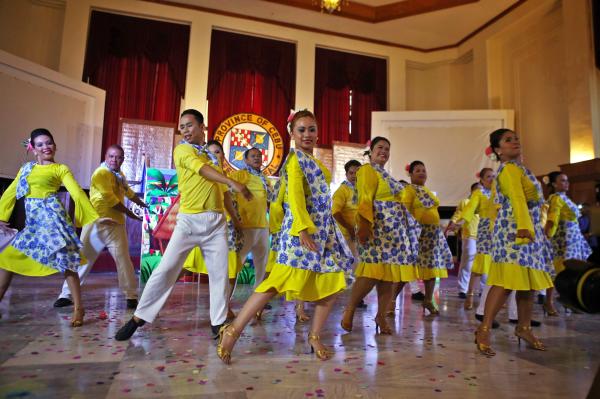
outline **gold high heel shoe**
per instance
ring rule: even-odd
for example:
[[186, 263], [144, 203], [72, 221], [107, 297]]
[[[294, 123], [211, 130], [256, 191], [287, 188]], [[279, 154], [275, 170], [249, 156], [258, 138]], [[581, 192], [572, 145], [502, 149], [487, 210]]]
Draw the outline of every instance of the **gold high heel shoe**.
[[386, 317], [391, 318], [395, 318], [395, 310], [390, 310], [386, 311]]
[[296, 304], [295, 306], [296, 318], [297, 322], [302, 323], [303, 323], [310, 320], [309, 316], [305, 314], [304, 310], [304, 306], [302, 302], [301, 304]]
[[308, 342], [311, 347], [311, 353], [315, 353], [317, 357], [321, 360], [329, 360], [332, 356], [332, 352], [331, 352], [326, 349], [315, 350], [313, 345], [311, 341], [320, 343], [320, 338], [318, 335], [314, 334], [311, 332], [309, 332], [308, 337]]
[[85, 313], [85, 312], [84, 308], [74, 308], [72, 320], [71, 318], [71, 326], [74, 327], [81, 327], [83, 324]]
[[472, 310], [474, 306], [473, 305], [473, 301], [474, 293], [467, 293], [466, 296], [464, 304], [464, 309], [467, 310]]
[[478, 342], [478, 340], [480, 333], [484, 333], [489, 335], [490, 331], [491, 330], [487, 327], [482, 325], [480, 325], [478, 329], [474, 332], [475, 337], [474, 341], [476, 345], [479, 352], [484, 355], [490, 357], [495, 355], [496, 354], [494, 350], [492, 349], [490, 345]]
[[422, 306], [423, 308], [423, 312], [425, 315], [425, 310], [429, 311], [430, 315], [439, 315], [439, 311], [432, 302], [423, 302]]
[[234, 339], [234, 345], [236, 340], [239, 338], [239, 334], [231, 324], [224, 324], [219, 331], [217, 346], [216, 350], [219, 358], [226, 364], [231, 364], [231, 351], [226, 349], [222, 346], [222, 342], [225, 335], [226, 335]]
[[392, 335], [392, 329], [387, 322], [385, 316], [381, 315], [378, 314], [375, 318], [376, 328], [376, 332], [377, 334], [386, 335]]
[[544, 315], [546, 315], [552, 317], [558, 317], [559, 315], [558, 311], [554, 307], [553, 305], [548, 306], [545, 302], [543, 305], [543, 309]]
[[257, 311], [255, 316], [256, 320], [256, 321], [260, 321], [262, 320], [262, 316], [264, 309], [260, 309], [262, 310]]
[[[351, 332], [353, 328], [353, 320], [355, 309], [350, 309], [346, 308], [343, 313], [343, 316], [341, 321], [340, 324], [342, 328], [343, 329], [348, 332]], [[349, 322], [346, 318], [346, 315], [349, 315]]]
[[529, 344], [532, 349], [543, 351], [547, 350], [543, 343], [536, 337], [535, 337], [531, 331], [531, 327], [529, 324], [528, 326], [516, 327], [514, 333], [517, 337], [519, 346], [522, 339]]

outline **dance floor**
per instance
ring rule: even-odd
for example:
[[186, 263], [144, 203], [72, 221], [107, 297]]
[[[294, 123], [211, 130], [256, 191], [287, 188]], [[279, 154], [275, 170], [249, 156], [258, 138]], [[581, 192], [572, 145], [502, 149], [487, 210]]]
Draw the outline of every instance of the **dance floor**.
[[[293, 304], [275, 299], [263, 322], [250, 324], [234, 349], [232, 365], [224, 366], [215, 354], [215, 341], [210, 339], [208, 315], [208, 285], [178, 283], [155, 324], [142, 327], [130, 342], [118, 342], [113, 339], [115, 332], [130, 316], [122, 294], [116, 287], [116, 274], [92, 274], [84, 290], [86, 321], [83, 327], [74, 329], [68, 326], [72, 308], [54, 309], [52, 305], [60, 288], [59, 276], [46, 278], [16, 278], [0, 306], [0, 398], [298, 398], [483, 398], [585, 398], [600, 362], [600, 315], [563, 313], [557, 318], [543, 317], [540, 305], [535, 305], [535, 317], [543, 321], [543, 326], [534, 330], [549, 348], [546, 353], [518, 346], [504, 309], [499, 316], [501, 327], [494, 331], [493, 346], [498, 353], [493, 359], [479, 355], [473, 343], [473, 331], [477, 325], [472, 312], [463, 311], [454, 279], [444, 280], [437, 294], [441, 312], [439, 317], [423, 316], [419, 303], [412, 303], [408, 293], [398, 304], [393, 336], [376, 336], [373, 322], [376, 298], [373, 292], [367, 298], [368, 308], [357, 310], [353, 333], [346, 333], [338, 326], [348, 291], [339, 298], [321, 339], [336, 352], [332, 360], [321, 361], [311, 354], [306, 339], [310, 324], [295, 324]], [[250, 291], [250, 286], [240, 286], [234, 298], [234, 308], [238, 310]]]

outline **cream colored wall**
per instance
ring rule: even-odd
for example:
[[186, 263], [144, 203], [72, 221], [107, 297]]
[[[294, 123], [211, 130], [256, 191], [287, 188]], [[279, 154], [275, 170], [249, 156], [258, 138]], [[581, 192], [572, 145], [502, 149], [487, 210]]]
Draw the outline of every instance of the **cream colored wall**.
[[[314, 108], [314, 67], [315, 47], [319, 46], [387, 58], [388, 62], [388, 110], [445, 110], [516, 108], [516, 125], [523, 135], [525, 156], [535, 170], [541, 173], [559, 164], [600, 153], [600, 77], [592, 65], [588, 0], [530, 0], [455, 49], [429, 53], [417, 52], [214, 14], [135, 0], [0, 0], [0, 48], [55, 69], [75, 79], [81, 79], [90, 11], [95, 9], [188, 24], [191, 29], [186, 95], [183, 107], [195, 107], [207, 113], [206, 96], [210, 34], [213, 28], [234, 28], [239, 32], [295, 42], [297, 47], [296, 107]], [[55, 38], [62, 34], [60, 45]], [[543, 151], [537, 143], [544, 143]], [[66, 9], [59, 7], [64, 1]], [[26, 25], [16, 21], [29, 21]]]
[[239, 32], [295, 42], [297, 46], [297, 62], [296, 107], [313, 109], [314, 104], [314, 68], [315, 48], [318, 46], [386, 58], [388, 62], [388, 106], [390, 110], [405, 110], [406, 79], [405, 64], [408, 57], [424, 62], [434, 62], [444, 59], [456, 57], [456, 50], [441, 51], [434, 54], [426, 54], [327, 35], [198, 11], [152, 3], [130, 0], [67, 0], [62, 47], [59, 70], [69, 76], [78, 77], [82, 76], [87, 31], [91, 9], [97, 9], [190, 24], [191, 28], [190, 49], [187, 75], [185, 107], [192, 107], [203, 111], [207, 111], [206, 90], [207, 86], [210, 33], [213, 28], [234, 28]]
[[0, 0], [0, 49], [57, 71], [59, 63], [65, 8], [65, 0]]

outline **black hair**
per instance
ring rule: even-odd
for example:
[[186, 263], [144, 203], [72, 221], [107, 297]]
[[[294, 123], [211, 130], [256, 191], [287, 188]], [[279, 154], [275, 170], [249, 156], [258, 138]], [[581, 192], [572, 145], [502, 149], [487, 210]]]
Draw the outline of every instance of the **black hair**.
[[500, 159], [499, 155], [498, 154], [495, 149], [500, 147], [500, 141], [506, 132], [514, 132], [513, 130], [505, 128], [495, 129], [489, 136], [490, 144], [490, 146], [495, 155]]
[[377, 136], [371, 140], [369, 150], [367, 151], [365, 151], [364, 155], [366, 155], [370, 156], [373, 149], [378, 142], [383, 141], [387, 142], [389, 144], [388, 145], [392, 146], [391, 145], [390, 141], [386, 138], [381, 136]]
[[250, 151], [254, 150], [259, 151], [262, 155], [262, 153], [259, 149], [255, 147], [252, 147], [248, 149], [244, 152], [244, 159], [247, 160], [249, 156]]
[[408, 172], [411, 174], [413, 173], [415, 168], [420, 165], [425, 166], [425, 165], [422, 161], [416, 160], [410, 163]]
[[124, 150], [121, 145], [117, 144], [113, 144], [109, 146], [106, 151], [108, 152], [108, 150], [112, 149], [116, 149], [120, 151], [124, 156], [125, 154]]
[[293, 116], [290, 122], [290, 135], [293, 130], [297, 121], [301, 118], [305, 117], [309, 117], [313, 119], [316, 123], [316, 118], [314, 114], [310, 111], [307, 109], [302, 109], [304, 110], [297, 111]]
[[348, 172], [351, 167], [358, 167], [362, 166], [360, 162], [356, 160], [353, 159], [345, 163], [344, 168], [346, 173]]
[[554, 189], [553, 183], [556, 183], [557, 178], [562, 174], [563, 174], [563, 172], [557, 171], [553, 171], [548, 174], [549, 183], [548, 181], [547, 187], [549, 188], [551, 194], [555, 192], [555, 187]]
[[472, 184], [470, 188], [471, 192], [472, 191], [480, 186], [480, 183], [478, 182], [476, 182]]
[[481, 169], [479, 173], [479, 178], [482, 179], [488, 171], [494, 172], [493, 171], [493, 169], [488, 167], [485, 167]]
[[195, 118], [199, 125], [204, 123], [204, 118], [202, 113], [194, 109], [187, 109], [182, 112], [180, 117], [182, 117], [185, 115], [191, 115]]
[[55, 144], [55, 142], [53, 137], [49, 130], [48, 130], [44, 128], [37, 128], [32, 131], [30, 135], [30, 142], [33, 147], [34, 145], [34, 141], [37, 137], [42, 136], [47, 136], [51, 139], [53, 144]]
[[206, 142], [205, 147], [207, 150], [209, 146], [214, 145], [218, 146], [220, 148], [221, 152], [225, 152], [224, 151], [222, 144], [218, 141], [213, 139]]

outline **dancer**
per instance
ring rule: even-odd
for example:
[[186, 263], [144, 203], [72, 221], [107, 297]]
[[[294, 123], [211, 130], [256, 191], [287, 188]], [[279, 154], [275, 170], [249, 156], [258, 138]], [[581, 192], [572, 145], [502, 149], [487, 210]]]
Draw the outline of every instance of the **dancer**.
[[394, 283], [397, 284], [396, 292], [400, 293], [405, 283], [417, 279], [417, 271], [415, 266], [418, 234], [415, 230], [417, 224], [402, 205], [400, 199], [406, 186], [395, 179], [383, 169], [390, 156], [390, 142], [384, 137], [376, 137], [371, 140], [369, 155], [371, 163], [363, 165], [357, 172], [358, 216], [359, 264], [355, 272], [356, 279], [341, 322], [341, 327], [348, 332], [352, 331], [354, 313], [361, 300], [376, 286], [378, 298], [378, 310], [375, 320], [377, 333], [392, 334], [392, 330], [384, 316], [394, 297]]
[[[137, 216], [125, 206], [124, 200], [125, 196], [141, 207], [146, 207], [145, 203], [131, 190], [121, 169], [125, 156], [123, 148], [119, 145], [113, 144], [107, 149], [104, 162], [96, 169], [91, 178], [90, 193], [90, 200], [99, 216], [111, 219], [116, 223], [112, 225], [102, 224], [88, 224], [82, 229], [81, 240], [83, 245], [82, 252], [88, 263], [78, 269], [79, 278], [82, 284], [92, 268], [101, 251], [106, 247], [116, 264], [119, 286], [126, 296], [127, 309], [135, 309], [138, 303], [137, 280], [130, 256], [125, 221], [125, 216], [141, 221], [141, 218]], [[71, 294], [68, 283], [65, 281], [58, 299], [54, 303], [54, 307], [63, 307], [72, 305]]]
[[330, 173], [312, 154], [318, 135], [317, 125], [314, 115], [307, 109], [292, 114], [289, 119], [288, 128], [295, 142], [296, 150], [290, 152], [282, 169], [282, 178], [285, 182], [284, 217], [277, 260], [268, 278], [260, 284], [231, 324], [223, 327], [220, 332], [217, 353], [224, 363], [229, 364], [231, 360], [231, 352], [240, 333], [255, 314], [273, 297], [278, 294], [285, 294], [288, 300], [316, 301], [316, 305], [308, 341], [318, 358], [328, 360], [332, 355], [321, 342], [319, 335], [338, 293], [346, 287], [344, 272], [350, 268], [354, 260], [331, 213], [331, 203], [329, 189]]
[[[487, 275], [491, 259], [490, 253], [491, 247], [491, 233], [490, 222], [495, 216], [497, 207], [493, 203], [491, 199], [491, 186], [495, 176], [494, 171], [490, 168], [483, 168], [479, 173], [479, 185], [472, 193], [468, 203], [457, 218], [453, 218], [447, 229], [455, 231], [464, 222], [470, 225], [473, 221], [478, 219], [476, 244], [476, 253], [474, 258], [464, 306], [466, 310], [472, 310], [475, 287], [479, 286], [482, 275]], [[486, 285], [482, 294], [481, 301], [485, 302], [485, 298], [489, 289]]]
[[516, 297], [518, 313], [518, 322], [514, 333], [520, 340], [524, 339], [533, 349], [546, 350], [545, 345], [531, 332], [532, 295], [534, 290], [546, 289], [553, 286], [550, 275], [552, 268], [552, 250], [550, 242], [546, 239], [541, 222], [541, 209], [544, 202], [543, 192], [536, 178], [521, 162], [521, 148], [519, 138], [516, 133], [509, 129], [497, 129], [489, 135], [491, 148], [501, 162], [492, 190], [495, 203], [499, 204], [500, 208], [494, 222], [491, 254], [492, 258], [487, 283], [492, 286], [486, 299], [484, 317], [483, 321], [475, 333], [475, 342], [479, 351], [484, 355], [491, 356], [496, 355], [490, 345], [490, 330], [492, 322], [511, 291], [516, 290]]
[[425, 290], [425, 298], [423, 302], [423, 312], [428, 311], [432, 315], [438, 315], [439, 311], [433, 302], [435, 283], [437, 278], [448, 278], [447, 269], [453, 268], [452, 255], [439, 223], [440, 219], [438, 210], [439, 199], [424, 185], [427, 179], [427, 171], [423, 162], [416, 160], [409, 165], [408, 170], [412, 184], [405, 191], [402, 202], [420, 224], [422, 228], [419, 238], [419, 250], [417, 262], [419, 277], [424, 282]]
[[[472, 267], [476, 253], [476, 245], [478, 232], [479, 214], [473, 213], [470, 218], [469, 222], [461, 226], [461, 256], [457, 282], [459, 291], [459, 297], [465, 299], [464, 309], [469, 310], [473, 308], [473, 298], [474, 294], [473, 290], [469, 291], [469, 283], [472, 271]], [[469, 197], [461, 200], [446, 229], [445, 236], [460, 219], [462, 214], [466, 209], [473, 198], [475, 193], [481, 184], [478, 182], [471, 185]]]
[[[226, 213], [228, 253], [227, 258], [228, 264], [229, 296], [227, 320], [233, 319], [235, 315], [231, 307], [231, 298], [235, 289], [237, 277], [243, 266], [243, 260], [240, 255], [244, 240], [242, 233], [242, 227], [237, 204], [226, 185], [220, 184], [220, 188]], [[184, 269], [196, 273], [208, 275], [208, 271], [206, 265], [203, 255], [199, 247], [195, 247], [190, 253], [184, 263]], [[221, 143], [215, 140], [209, 140], [205, 145], [206, 151], [214, 156], [213, 161], [214, 165], [222, 170], [224, 162], [224, 151]]]
[[102, 225], [115, 223], [109, 218], [99, 218], [98, 214], [66, 165], [54, 162], [57, 147], [52, 135], [47, 129], [39, 128], [31, 132], [28, 149], [33, 151], [36, 161], [27, 163], [21, 167], [16, 177], [3, 194], [0, 200], [0, 229], [10, 234], [8, 222], [17, 199], [25, 198], [26, 226], [16, 236], [10, 245], [0, 253], [0, 301], [11, 283], [13, 273], [29, 276], [47, 276], [58, 272], [62, 272], [73, 296], [74, 305], [71, 327], [82, 326], [85, 313], [81, 298], [79, 277], [77, 271], [86, 260], [81, 252], [82, 244], [76, 234], [74, 226], [57, 195], [60, 185], [65, 186], [75, 203], [75, 222], [78, 227], [96, 222]]
[[227, 272], [227, 259], [223, 254], [227, 253], [226, 224], [224, 213], [223, 196], [218, 184], [227, 184], [234, 192], [240, 192], [249, 199], [252, 195], [245, 186], [225, 176], [215, 164], [215, 157], [204, 148], [204, 117], [198, 110], [188, 109], [181, 114], [180, 127], [185, 143], [178, 145], [174, 151], [174, 161], [179, 181], [180, 207], [175, 228], [161, 261], [149, 278], [133, 316], [115, 335], [116, 340], [127, 340], [134, 334], [137, 328], [148, 322], [153, 322], [159, 311], [163, 307], [171, 292], [187, 256], [194, 247], [199, 246], [206, 261], [210, 282], [210, 316], [212, 332], [216, 335], [226, 318], [228, 305]]
[[255, 273], [255, 288], [263, 281], [269, 252], [269, 233], [267, 217], [269, 192], [271, 189], [265, 175], [261, 171], [263, 156], [261, 150], [253, 147], [244, 152], [245, 168], [232, 173], [230, 177], [239, 182], [246, 185], [253, 195], [253, 199], [249, 201], [237, 194], [234, 200], [238, 207], [241, 224], [241, 232], [243, 236], [243, 245], [239, 253], [239, 259], [243, 262], [251, 251]]
[[360, 161], [354, 160], [349, 160], [344, 166], [346, 178], [332, 196], [332, 210], [333, 216], [338, 224], [356, 260], [358, 261], [358, 253], [356, 245], [356, 224], [357, 204], [358, 200], [356, 188], [357, 172], [361, 165]]
[[[550, 190], [551, 194], [548, 199], [549, 207], [547, 216], [547, 220], [544, 231], [546, 235], [551, 241], [553, 249], [555, 275], [561, 272], [565, 269], [564, 260], [571, 259], [586, 260], [591, 255], [592, 251], [588, 243], [583, 236], [579, 227], [578, 221], [580, 214], [578, 206], [566, 195], [569, 188], [569, 181], [567, 175], [561, 172], [555, 171], [548, 175], [549, 180], [547, 184]], [[558, 313], [554, 306], [553, 299], [553, 288], [547, 288], [545, 302], [543, 306], [545, 313], [549, 316], [558, 316]]]

